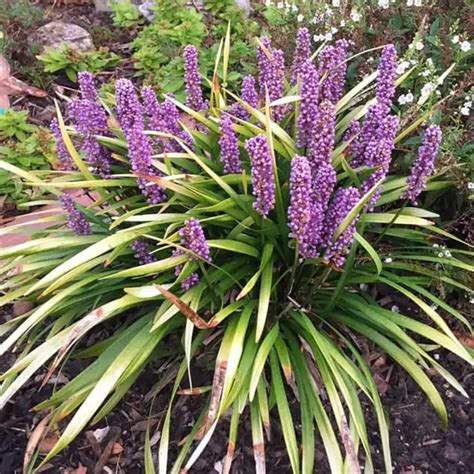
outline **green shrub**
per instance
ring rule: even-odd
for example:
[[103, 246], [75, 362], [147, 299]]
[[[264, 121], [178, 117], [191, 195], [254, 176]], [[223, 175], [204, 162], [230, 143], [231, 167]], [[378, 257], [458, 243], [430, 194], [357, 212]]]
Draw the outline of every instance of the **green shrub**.
[[[209, 104], [201, 101], [198, 71], [190, 70], [188, 106], [170, 97], [156, 108], [151, 90], [145, 90], [145, 107], [141, 106], [130, 82], [117, 82], [117, 113], [104, 129], [104, 111], [97, 102], [83, 102], [103, 117], [93, 122], [73, 113], [74, 127], [66, 127], [59, 116], [63, 140], [76, 171], [29, 174], [51, 192], [86, 187], [98, 194], [98, 201], [85, 209], [64, 198], [69, 225], [38, 233], [31, 242], [0, 250], [1, 274], [9, 277], [2, 289], [1, 305], [26, 297], [37, 307], [1, 326], [0, 355], [24, 341], [20, 357], [1, 377], [0, 408], [37, 372], [51, 360], [44, 382], [72, 355], [92, 360], [89, 366], [35, 407], [62, 436], [42, 464], [63, 450], [87, 425], [103, 419], [125, 395], [149, 362], [162, 366], [161, 377], [174, 379], [161, 432], [158, 459], [160, 473], [189, 470], [208, 442], [218, 422], [231, 411], [226, 473], [230, 467], [243, 411], [249, 410], [257, 473], [265, 469], [264, 447], [271, 427], [279, 421], [293, 472], [313, 473], [316, 432], [321, 437], [332, 473], [358, 472], [358, 457], [365, 459], [366, 470], [372, 470], [372, 455], [361, 398], [372, 405], [378, 422], [386, 472], [392, 472], [387, 416], [359, 341], [369, 341], [403, 367], [426, 394], [446, 427], [447, 413], [442, 398], [424, 370], [432, 369], [463, 395], [463, 388], [430, 353], [440, 346], [472, 364], [472, 356], [451, 331], [444, 316], [453, 316], [470, 331], [468, 319], [431, 291], [435, 282], [470, 293], [462, 282], [445, 276], [447, 270], [472, 271], [472, 254], [462, 241], [442, 228], [435, 212], [399, 200], [407, 189], [407, 177], [379, 165], [358, 164], [352, 146], [359, 134], [344, 139], [351, 120], [366, 117], [376, 75], [372, 74], [332, 105], [311, 99], [302, 88], [303, 75], [293, 87], [288, 77], [283, 95], [271, 81], [282, 78], [275, 50], [263, 39], [268, 55], [260, 51], [261, 62], [272, 73], [258, 104], [239, 103], [243, 110], [233, 105], [237, 97], [223, 85], [228, 76], [228, 52], [219, 55], [223, 80], [210, 76]], [[200, 356], [215, 357], [214, 375], [207, 378], [212, 391], [201, 390], [207, 402], [176, 458], [169, 460], [174, 401]], [[338, 177], [336, 195], [350, 193], [357, 198], [337, 217], [322, 204], [323, 186], [298, 199], [300, 186], [312, 187], [311, 178], [299, 179], [295, 164], [335, 133], [336, 140], [325, 152]], [[299, 232], [289, 237], [289, 220], [309, 230], [318, 209], [326, 212], [326, 230], [333, 226], [321, 251], [307, 256]], [[335, 127], [319, 118], [306, 147], [298, 147], [303, 101], [318, 108], [313, 118], [337, 109]], [[369, 288], [385, 287], [411, 301], [424, 315], [423, 322], [404, 309], [386, 307]], [[236, 151], [241, 173], [223, 173], [224, 150]], [[433, 174], [428, 183], [426, 196], [451, 185], [442, 175]], [[416, 113], [397, 135], [395, 142], [416, 131], [422, 121]], [[144, 451], [146, 472], [154, 472], [148, 431]], [[111, 174], [102, 177], [93, 173], [105, 159], [110, 160]], [[100, 324], [108, 328], [88, 347], [88, 335]], [[24, 177], [21, 169], [0, 161], [1, 168]], [[299, 204], [305, 211], [298, 220], [288, 211]], [[299, 412], [292, 412], [289, 402], [297, 396]], [[433, 243], [445, 245], [443, 252], [433, 253]], [[399, 86], [410, 77], [408, 72], [397, 80]], [[143, 110], [147, 112], [148, 130], [144, 131]], [[367, 204], [380, 192], [374, 209]], [[320, 89], [330, 93], [329, 83], [324, 81]], [[178, 122], [172, 105], [182, 111]], [[399, 150], [394, 165], [407, 152]], [[161, 379], [150, 392], [161, 390]], [[262, 205], [269, 206], [264, 219]]]
[[137, 6], [130, 0], [115, 0], [108, 3], [112, 12], [112, 17], [114, 25], [125, 28], [130, 28], [138, 25], [144, 22], [141, 14]]

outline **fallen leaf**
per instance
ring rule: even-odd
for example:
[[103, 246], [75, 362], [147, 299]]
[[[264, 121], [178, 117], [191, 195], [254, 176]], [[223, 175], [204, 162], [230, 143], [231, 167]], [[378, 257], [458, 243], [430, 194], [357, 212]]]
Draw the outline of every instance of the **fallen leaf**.
[[39, 451], [44, 454], [45, 454], [49, 453], [58, 441], [59, 437], [55, 435], [51, 435], [53, 436], [48, 436], [44, 438], [39, 442], [38, 447]]
[[122, 445], [118, 443], [114, 443], [112, 447], [112, 449], [111, 453], [115, 455], [122, 453], [124, 450], [123, 446]]

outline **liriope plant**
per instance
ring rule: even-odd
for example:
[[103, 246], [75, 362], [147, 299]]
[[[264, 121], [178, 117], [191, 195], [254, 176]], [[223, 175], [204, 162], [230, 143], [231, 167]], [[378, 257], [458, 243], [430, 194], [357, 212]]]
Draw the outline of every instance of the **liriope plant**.
[[[40, 428], [57, 430], [60, 439], [43, 460], [44, 464], [69, 445], [85, 427], [104, 418], [127, 393], [148, 363], [163, 366], [151, 397], [158, 395], [169, 380], [168, 402], [158, 428], [162, 435], [156, 453], [150, 446], [150, 426], [144, 445], [145, 472], [188, 472], [207, 445], [220, 419], [231, 414], [224, 473], [230, 472], [241, 419], [250, 416], [256, 472], [265, 473], [265, 449], [273, 430], [281, 430], [293, 472], [314, 473], [316, 439], [321, 438], [332, 473], [372, 470], [372, 455], [361, 398], [372, 404], [378, 423], [386, 472], [392, 472], [388, 423], [376, 383], [359, 341], [367, 341], [386, 353], [417, 382], [446, 426], [448, 416], [442, 399], [426, 372], [433, 369], [460, 393], [466, 394], [454, 377], [430, 354], [433, 347], [441, 347], [472, 364], [472, 356], [449, 327], [444, 316], [456, 318], [471, 332], [466, 318], [431, 291], [436, 284], [469, 293], [469, 289], [447, 271], [468, 272], [473, 268], [468, 246], [437, 225], [440, 216], [415, 204], [422, 191], [440, 190], [451, 184], [432, 172], [442, 133], [437, 125], [426, 123], [432, 109], [410, 123], [390, 113], [396, 88], [411, 72], [396, 78], [396, 52], [392, 44], [382, 48], [379, 69], [346, 92], [345, 69], [353, 58], [344, 39], [313, 54], [306, 29], [298, 32], [295, 59], [290, 69], [285, 67], [283, 55], [264, 37], [257, 43], [258, 78], [245, 77], [239, 97], [226, 84], [230, 37], [225, 37], [218, 52], [213, 77], [208, 80], [199, 76], [197, 49], [188, 46], [184, 52], [187, 102], [183, 104], [168, 95], [160, 102], [152, 88], [142, 88], [141, 99], [130, 80], [117, 80], [115, 99], [98, 97], [91, 74], [80, 74], [81, 98], [66, 104], [67, 121], [60, 112], [52, 127], [62, 171], [27, 172], [1, 161], [0, 167], [59, 198], [65, 214], [45, 217], [37, 213], [37, 222], [54, 221], [47, 230], [35, 232], [27, 242], [0, 250], [2, 306], [24, 298], [34, 303], [33, 309], [0, 325], [0, 355], [16, 349], [17, 361], [1, 376], [0, 407], [4, 407], [37, 372], [45, 382], [66, 366], [70, 357], [88, 358], [91, 364], [34, 408], [45, 415]], [[184, 394], [201, 397], [204, 408], [174, 459], [168, 456], [176, 398]], [[426, 127], [410, 177], [394, 174], [397, 142], [420, 127]], [[368, 286], [384, 285], [413, 303], [425, 318], [384, 308]], [[197, 356], [217, 353], [208, 387], [195, 387], [191, 379]], [[75, 189], [88, 190], [91, 205], [78, 205], [69, 192]], [[91, 346], [84, 343], [95, 330], [103, 338]], [[448, 245], [441, 254], [433, 253], [433, 242]], [[20, 224], [1, 229], [1, 233], [24, 230]]]

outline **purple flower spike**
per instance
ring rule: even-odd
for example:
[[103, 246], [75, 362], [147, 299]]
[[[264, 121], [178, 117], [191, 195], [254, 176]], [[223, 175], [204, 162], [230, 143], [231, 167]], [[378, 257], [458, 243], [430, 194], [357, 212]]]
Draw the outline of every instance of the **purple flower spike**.
[[197, 261], [201, 259], [209, 263], [212, 261], [208, 244], [207, 244], [205, 235], [201, 225], [198, 219], [192, 218], [184, 222], [185, 226], [179, 230], [179, 235], [181, 239], [181, 245], [195, 254], [190, 256], [190, 261]]
[[304, 27], [298, 29], [296, 41], [296, 46], [295, 50], [293, 63], [292, 68], [292, 85], [296, 85], [302, 66], [311, 58], [311, 44], [310, 33], [308, 28]]
[[220, 159], [224, 165], [224, 174], [241, 173], [242, 169], [240, 161], [240, 152], [238, 142], [238, 138], [232, 127], [233, 123], [231, 118], [228, 114], [224, 113], [221, 118], [220, 123], [220, 128], [221, 136], [219, 142], [221, 153]]
[[[389, 115], [382, 122], [377, 132], [376, 138], [367, 145], [364, 156], [366, 161], [363, 163], [370, 167], [380, 167], [366, 179], [362, 185], [362, 191], [365, 195], [376, 183], [387, 175], [391, 162], [391, 157], [394, 146], [394, 141], [398, 130], [399, 122], [398, 117]], [[381, 190], [379, 189], [368, 202], [369, 207], [373, 207], [379, 198]]]
[[393, 44], [388, 44], [383, 49], [378, 69], [378, 73], [376, 95], [377, 102], [382, 108], [385, 115], [388, 114], [392, 106], [393, 98], [395, 94], [395, 81], [397, 77], [397, 53]]
[[67, 214], [67, 224], [69, 228], [73, 231], [75, 235], [80, 236], [91, 235], [90, 225], [84, 213], [76, 209], [73, 199], [67, 194], [62, 194], [60, 198], [61, 206]]
[[249, 156], [251, 165], [253, 193], [256, 198], [256, 202], [252, 205], [263, 217], [267, 217], [268, 213], [275, 207], [275, 186], [273, 168], [273, 160], [266, 137], [262, 135], [259, 135], [246, 141], [245, 148]]
[[300, 90], [301, 102], [297, 122], [298, 137], [297, 138], [298, 146], [302, 147], [308, 144], [311, 138], [316, 131], [318, 119], [319, 83], [319, 75], [316, 69], [309, 59], [300, 66], [299, 75], [301, 85]]
[[119, 79], [116, 83], [116, 101], [118, 120], [126, 138], [130, 134], [132, 129], [144, 130], [144, 124], [141, 104], [131, 81], [127, 79]]
[[336, 183], [336, 173], [334, 168], [331, 163], [326, 163], [322, 162], [318, 168], [313, 181], [313, 193], [314, 199], [321, 207], [324, 213], [326, 212], [328, 205]]
[[79, 87], [82, 95], [82, 99], [88, 100], [92, 102], [99, 102], [99, 96], [95, 84], [94, 75], [89, 72], [79, 72], [78, 77]]
[[418, 196], [423, 190], [425, 188], [427, 179], [434, 171], [435, 159], [441, 143], [442, 135], [441, 128], [437, 125], [431, 125], [426, 130], [424, 134], [422, 144], [419, 149], [417, 158], [414, 162], [412, 168], [412, 173], [407, 179], [408, 188], [402, 197], [408, 199], [414, 204], [416, 205], [416, 200]]
[[148, 243], [141, 239], [137, 239], [130, 245], [134, 251], [134, 256], [138, 261], [140, 265], [143, 265], [155, 262], [157, 260], [151, 252]]
[[148, 117], [148, 124], [150, 129], [154, 131], [162, 131], [163, 121], [161, 113], [161, 109], [160, 104], [154, 91], [151, 87], [146, 86], [142, 88], [143, 108], [145, 112]]
[[325, 75], [324, 81], [321, 88], [321, 100], [328, 100], [335, 104], [341, 99], [346, 81], [346, 76], [347, 66], [346, 62], [349, 44], [345, 39], [337, 40], [335, 46], [328, 46], [322, 51], [320, 56], [319, 71], [321, 76]]
[[313, 216], [312, 195], [312, 185], [311, 168], [307, 159], [304, 157], [296, 155], [293, 159], [291, 164], [290, 187], [290, 204], [288, 210], [288, 218], [290, 231], [290, 237], [295, 239], [299, 247], [299, 254], [303, 259], [311, 256], [311, 237], [309, 233]]
[[[256, 84], [254, 76], [249, 75], [244, 78], [242, 83], [241, 94], [241, 100], [245, 102], [252, 107], [256, 108], [258, 104], [258, 95], [256, 89]], [[243, 120], [248, 120], [251, 114], [239, 103], [235, 103], [231, 108], [230, 113]]]
[[[271, 57], [268, 57], [261, 47], [257, 47], [257, 55], [259, 74], [259, 78], [260, 92], [264, 100], [267, 89], [270, 101], [274, 101], [282, 97], [284, 93], [284, 79], [285, 73], [284, 56], [282, 51], [271, 47], [271, 41], [267, 38], [262, 36], [261, 42], [268, 51]], [[273, 107], [273, 119], [277, 122], [281, 120], [286, 112], [287, 107], [283, 106]]]
[[72, 170], [76, 168], [72, 159], [64, 143], [57, 119], [55, 118], [51, 121], [50, 128], [51, 132], [55, 140], [56, 144], [56, 152], [58, 157], [61, 164], [61, 168], [65, 170]]
[[335, 124], [336, 114], [335, 105], [329, 101], [325, 101], [320, 104], [318, 115], [318, 121], [308, 146], [308, 157], [314, 173], [316, 172], [321, 163], [331, 163], [332, 159], [332, 153], [334, 148], [335, 134]]
[[333, 238], [336, 230], [342, 222], [349, 214], [360, 199], [360, 192], [355, 188], [352, 187], [348, 188], [342, 188], [338, 189], [330, 206], [327, 212], [324, 225], [325, 236], [324, 241], [326, 247], [325, 259], [332, 261], [336, 266], [340, 267], [344, 264], [345, 256], [348, 252], [354, 236], [356, 223], [358, 219], [358, 215], [354, 219], [338, 238], [334, 243]]
[[187, 291], [196, 285], [200, 280], [198, 273], [194, 272], [187, 277], [182, 281], [181, 286], [181, 287], [183, 291]]
[[84, 154], [87, 162], [94, 167], [95, 171], [105, 178], [110, 175], [111, 155], [110, 151], [99, 144], [96, 137], [98, 135], [111, 135], [108, 129], [107, 116], [101, 105], [86, 99], [71, 101], [68, 105], [68, 112], [77, 130], [82, 136], [81, 150]]
[[184, 50], [183, 56], [184, 60], [185, 78], [185, 87], [187, 98], [186, 105], [197, 112], [205, 108], [201, 85], [201, 78], [199, 70], [198, 56], [198, 52], [196, 47], [192, 45], [188, 45]]
[[[359, 138], [361, 131], [361, 125], [357, 120], [353, 120], [349, 125], [344, 135], [343, 140], [345, 142], [350, 142], [346, 148], [344, 153], [347, 156], [351, 155], [355, 156], [359, 156], [360, 152], [360, 146], [361, 142]], [[354, 167], [355, 163], [350, 163]]]

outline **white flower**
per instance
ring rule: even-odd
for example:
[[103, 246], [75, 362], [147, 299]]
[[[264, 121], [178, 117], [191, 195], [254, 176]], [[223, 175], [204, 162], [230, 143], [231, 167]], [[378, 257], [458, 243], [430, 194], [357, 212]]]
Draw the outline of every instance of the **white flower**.
[[413, 59], [412, 59], [409, 61], [411, 65], [416, 65], [417, 63], [417, 61]]
[[368, 285], [364, 283], [361, 283], [359, 286], [362, 291], [367, 291], [368, 289]]
[[434, 65], [432, 58], [428, 58], [427, 60], [427, 64], [431, 67], [435, 66]]
[[470, 304], [474, 304], [474, 298], [472, 298], [469, 300]]
[[459, 35], [455, 35], [451, 40], [452, 43], [455, 44], [459, 43], [460, 37]]
[[434, 248], [439, 248], [439, 244], [435, 243], [431, 246]]
[[346, 23], [345, 20], [341, 20], [340, 23], [340, 27], [345, 27]]
[[441, 258], [445, 255], [443, 254], [445, 253], [441, 252], [439, 254], [438, 252], [438, 257]]
[[414, 0], [407, 0], [406, 6], [407, 5], [409, 7], [410, 7], [414, 5]]
[[437, 353], [436, 353], [433, 355], [435, 360], [440, 360], [440, 355]]
[[446, 258], [451, 258], [452, 255], [450, 251], [448, 250], [446, 250], [444, 254]]
[[415, 49], [419, 51], [421, 51], [424, 47], [424, 45], [422, 41], [418, 41], [415, 45]]
[[413, 102], [414, 98], [414, 95], [409, 91], [405, 96], [406, 103], [410, 103]]
[[340, 0], [332, 0], [332, 6], [335, 7], [339, 7], [340, 5]]
[[277, 8], [279, 9], [283, 9], [284, 7], [284, 3], [282, 2], [278, 2], [277, 4]]
[[359, 22], [361, 18], [360, 14], [354, 9], [352, 9], [350, 14], [351, 20], [355, 22]]
[[394, 305], [391, 307], [391, 311], [397, 313], [401, 312], [400, 311], [400, 308], [396, 305]]
[[389, 0], [378, 0], [378, 6], [384, 9], [388, 8], [389, 6], [389, 2], [390, 4]]
[[331, 32], [332, 34], [336, 34], [338, 31], [339, 30], [335, 27], [331, 27]]
[[471, 49], [471, 45], [469, 41], [463, 41], [460, 45], [460, 47], [463, 52], [467, 52]]
[[441, 96], [441, 92], [438, 90], [436, 90], [436, 94], [437, 96]]
[[325, 39], [325, 35], [321, 34], [317, 35], [316, 33], [313, 37], [313, 41], [315, 42], [319, 42], [324, 40]]
[[434, 85], [431, 83], [426, 83], [421, 90], [421, 96], [424, 97], [428, 96], [432, 93], [434, 89]]
[[298, 10], [298, 6], [296, 4], [292, 4], [291, 8], [293, 12], [297, 12]]
[[394, 260], [390, 257], [386, 257], [384, 261], [386, 263], [392, 263], [393, 261]]
[[430, 70], [427, 69], [423, 71], [418, 75], [424, 77], [428, 77], [430, 74]]
[[407, 102], [406, 96], [404, 95], [400, 95], [398, 99], [398, 103], [401, 105], [405, 105]]
[[460, 113], [465, 116], [469, 116], [470, 114], [470, 108], [464, 106], [460, 109]]
[[462, 105], [465, 107], [471, 108], [472, 106], [472, 100], [468, 100], [468, 98], [466, 98], [466, 102]]
[[418, 7], [422, 6], [422, 0], [415, 0], [414, 3], [415, 6]]
[[469, 182], [467, 186], [469, 190], [474, 190], [474, 182]]
[[333, 34], [330, 32], [329, 32], [324, 35], [324, 39], [327, 41], [331, 41], [333, 38]]
[[404, 73], [406, 70], [410, 65], [409, 61], [402, 61], [397, 67], [396, 71], [399, 75]]
[[297, 16], [297, 21], [300, 22], [302, 22], [304, 19], [304, 15], [300, 14]]

